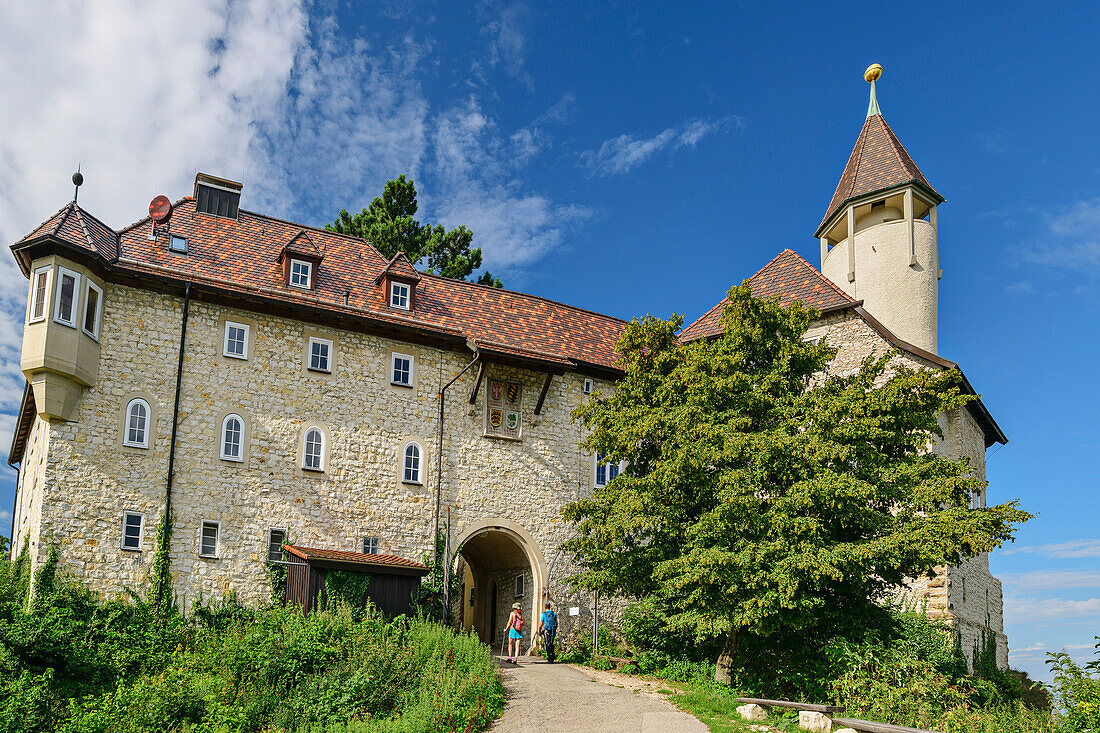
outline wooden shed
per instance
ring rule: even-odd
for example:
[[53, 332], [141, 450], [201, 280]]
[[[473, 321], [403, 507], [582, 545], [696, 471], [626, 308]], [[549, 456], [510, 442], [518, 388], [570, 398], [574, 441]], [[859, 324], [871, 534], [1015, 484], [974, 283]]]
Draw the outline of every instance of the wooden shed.
[[365, 596], [359, 603], [364, 606], [369, 599], [387, 618], [412, 612], [412, 594], [429, 570], [424, 564], [394, 555], [373, 554], [285, 545], [284, 549], [290, 554], [284, 603], [298, 605], [307, 612], [327, 601], [326, 580], [328, 572], [336, 570], [370, 575]]

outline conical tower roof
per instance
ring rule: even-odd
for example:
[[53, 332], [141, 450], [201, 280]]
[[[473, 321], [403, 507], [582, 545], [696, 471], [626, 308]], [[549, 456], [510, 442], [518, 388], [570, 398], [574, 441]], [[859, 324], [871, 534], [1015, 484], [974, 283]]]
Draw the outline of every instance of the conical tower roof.
[[872, 80], [871, 101], [867, 117], [843, 172], [818, 231], [818, 237], [829, 220], [850, 201], [876, 192], [911, 184], [917, 185], [938, 204], [945, 200], [930, 184], [884, 118], [879, 110]]

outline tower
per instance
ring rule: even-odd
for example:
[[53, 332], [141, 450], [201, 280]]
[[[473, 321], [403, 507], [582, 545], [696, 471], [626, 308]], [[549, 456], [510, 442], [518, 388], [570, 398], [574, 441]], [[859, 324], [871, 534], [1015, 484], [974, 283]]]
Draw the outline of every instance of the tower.
[[876, 63], [867, 69], [863, 77], [871, 84], [868, 114], [816, 236], [821, 240], [821, 272], [854, 299], [862, 300], [866, 311], [903, 340], [933, 353], [937, 352], [938, 283], [941, 273], [938, 256], [937, 207], [945, 199], [932, 187], [885, 120], [878, 106], [875, 83], [883, 69]]

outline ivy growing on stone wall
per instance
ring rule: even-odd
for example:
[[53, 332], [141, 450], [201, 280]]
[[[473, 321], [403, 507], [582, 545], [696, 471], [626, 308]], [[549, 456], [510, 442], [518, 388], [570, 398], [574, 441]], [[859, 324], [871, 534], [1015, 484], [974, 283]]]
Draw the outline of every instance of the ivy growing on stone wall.
[[371, 574], [352, 571], [330, 569], [326, 572], [325, 581], [327, 601], [330, 606], [344, 601], [355, 610], [365, 606], [367, 592], [371, 579]]
[[155, 551], [150, 579], [150, 584], [157, 595], [155, 602], [157, 606], [156, 613], [158, 617], [166, 617], [174, 604], [174, 596], [172, 592], [172, 578], [170, 570], [169, 544], [172, 532], [172, 523], [166, 516], [157, 525], [155, 540]]

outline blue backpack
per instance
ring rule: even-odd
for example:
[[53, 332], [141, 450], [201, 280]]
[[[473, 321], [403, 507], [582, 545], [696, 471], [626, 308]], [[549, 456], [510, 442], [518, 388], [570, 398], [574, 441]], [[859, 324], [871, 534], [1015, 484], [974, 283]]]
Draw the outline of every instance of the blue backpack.
[[543, 628], [555, 631], [558, 625], [558, 620], [555, 612], [551, 610], [546, 610], [543, 614]]

